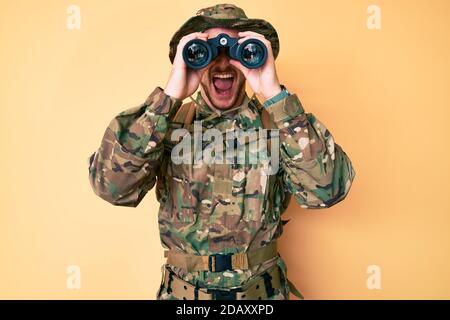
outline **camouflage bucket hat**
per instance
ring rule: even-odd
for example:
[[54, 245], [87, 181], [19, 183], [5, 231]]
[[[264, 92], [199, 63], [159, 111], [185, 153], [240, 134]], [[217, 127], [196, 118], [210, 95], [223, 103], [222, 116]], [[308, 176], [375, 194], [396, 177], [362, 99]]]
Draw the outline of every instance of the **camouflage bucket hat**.
[[172, 64], [176, 54], [177, 46], [181, 38], [186, 35], [195, 32], [201, 32], [214, 27], [219, 27], [233, 29], [240, 31], [251, 31], [259, 33], [263, 35], [271, 42], [274, 58], [278, 57], [279, 49], [279, 41], [277, 33], [274, 27], [267, 21], [260, 19], [249, 19], [242, 9], [232, 4], [217, 4], [217, 5], [201, 9], [196, 14], [196, 16], [192, 17], [185, 22], [173, 36], [169, 44], [169, 57]]

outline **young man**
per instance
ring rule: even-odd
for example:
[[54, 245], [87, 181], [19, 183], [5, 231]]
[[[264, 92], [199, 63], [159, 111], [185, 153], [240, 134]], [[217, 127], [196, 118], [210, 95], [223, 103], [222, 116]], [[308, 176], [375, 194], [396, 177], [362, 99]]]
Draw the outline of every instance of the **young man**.
[[[282, 234], [282, 217], [292, 194], [302, 208], [327, 208], [344, 199], [349, 192], [355, 173], [350, 160], [340, 146], [335, 143], [330, 132], [313, 114], [305, 112], [297, 96], [288, 92], [278, 79], [275, 68], [275, 60], [279, 51], [278, 35], [271, 24], [261, 19], [248, 19], [243, 10], [231, 4], [222, 4], [200, 10], [177, 31], [170, 42], [170, 59], [173, 65], [169, 79], [164, 89], [157, 87], [142, 105], [126, 110], [115, 117], [106, 130], [100, 147], [89, 159], [89, 178], [95, 194], [114, 205], [136, 207], [148, 191], [156, 184], [157, 199], [160, 203], [159, 220], [161, 242], [166, 251], [167, 262], [163, 267], [163, 277], [156, 299], [289, 299], [289, 292], [300, 295], [287, 279], [286, 266], [276, 250], [276, 239]], [[262, 130], [266, 127], [276, 130], [277, 134], [271, 134], [267, 146], [278, 146], [270, 156], [279, 155], [279, 167], [274, 174], [267, 174], [265, 163], [212, 163], [204, 161], [187, 163], [175, 161], [173, 151], [178, 142], [171, 135], [176, 128], [185, 127], [184, 133], [192, 132], [194, 121], [200, 123], [201, 130], [214, 129], [225, 137], [225, 145], [236, 147], [235, 140], [226, 140], [230, 131]], [[248, 69], [237, 60], [231, 59], [226, 50], [220, 50], [218, 56], [201, 69], [189, 69], [181, 55], [185, 44], [192, 39], [208, 40], [222, 33], [239, 40], [239, 44], [251, 38], [260, 40], [267, 47], [267, 60], [260, 68]], [[255, 97], [249, 98], [245, 91], [246, 80], [254, 93], [264, 101], [262, 106]], [[200, 87], [194, 103], [183, 104], [184, 99], [190, 96]], [[203, 152], [213, 143], [203, 140], [198, 151]], [[266, 142], [260, 134], [256, 139]]]

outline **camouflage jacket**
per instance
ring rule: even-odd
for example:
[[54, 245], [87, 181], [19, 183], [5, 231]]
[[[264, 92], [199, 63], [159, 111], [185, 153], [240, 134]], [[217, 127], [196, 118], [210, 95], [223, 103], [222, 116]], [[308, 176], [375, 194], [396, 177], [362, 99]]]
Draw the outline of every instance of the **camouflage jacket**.
[[[262, 165], [198, 164], [176, 164], [171, 161], [170, 153], [175, 143], [167, 136], [172, 118], [183, 102], [167, 95], [158, 86], [141, 105], [119, 113], [110, 123], [104, 134], [100, 148], [88, 158], [90, 184], [98, 196], [114, 205], [136, 207], [150, 189], [156, 185], [156, 195], [160, 204], [159, 215], [160, 236], [163, 247], [201, 255], [216, 253], [233, 253], [256, 249], [279, 237], [282, 232], [283, 222], [280, 215], [286, 210], [291, 194], [302, 208], [314, 209], [327, 208], [344, 199], [348, 193], [355, 175], [351, 162], [340, 146], [336, 144], [329, 130], [313, 114], [305, 112], [296, 94], [291, 94], [266, 108], [275, 128], [279, 129], [279, 149], [280, 167], [277, 174], [268, 176], [261, 174]], [[198, 93], [195, 120], [202, 120], [203, 128], [215, 128], [223, 132], [238, 129], [247, 130], [262, 127], [259, 101], [246, 95], [243, 103], [231, 112], [217, 113], [209, 107]], [[184, 279], [208, 287], [231, 287], [241, 285], [265, 268], [277, 262], [284, 272], [286, 267], [279, 256], [275, 261], [247, 270], [240, 270], [217, 273], [205, 271], [186, 273], [181, 269], [173, 268]]]

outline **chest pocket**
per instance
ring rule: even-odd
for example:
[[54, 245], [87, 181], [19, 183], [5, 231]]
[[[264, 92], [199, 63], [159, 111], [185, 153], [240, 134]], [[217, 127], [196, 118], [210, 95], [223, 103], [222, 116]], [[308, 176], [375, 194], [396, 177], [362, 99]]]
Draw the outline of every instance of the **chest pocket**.
[[267, 216], [264, 209], [268, 191], [270, 186], [268, 180], [270, 176], [264, 174], [264, 165], [261, 161], [261, 143], [268, 143], [264, 139], [261, 141], [259, 134], [255, 133], [246, 136], [245, 141], [241, 140], [235, 143], [237, 147], [235, 159], [238, 159], [238, 164], [233, 170], [232, 176], [233, 188], [233, 195], [241, 203], [242, 217], [243, 222], [255, 222], [251, 225], [255, 226], [262, 224], [266, 221]]
[[194, 195], [191, 181], [185, 171], [186, 165], [181, 164], [179, 165], [173, 164], [171, 157], [172, 150], [179, 141], [172, 141], [171, 138], [174, 130], [178, 129], [187, 128], [192, 121], [195, 111], [195, 107], [190, 103], [182, 105], [170, 121], [168, 129], [164, 138], [164, 154], [165, 162], [164, 170], [161, 174], [163, 183], [161, 188], [163, 191], [164, 196], [161, 197], [162, 200], [160, 214], [160, 219], [176, 223], [190, 223], [194, 221], [196, 216], [196, 211], [197, 201]]
[[[261, 174], [261, 169], [251, 167], [247, 169], [246, 175], [242, 182], [240, 187], [243, 193], [242, 197], [243, 205], [244, 209], [243, 220], [246, 221], [264, 222], [265, 218], [264, 205], [266, 195], [267, 183], [267, 176]], [[235, 176], [241, 174], [239, 171]], [[234, 183], [238, 183], [235, 179]]]
[[284, 202], [284, 197], [281, 177], [279, 174], [279, 148], [277, 143], [278, 133], [271, 133], [264, 131], [253, 140], [255, 141], [249, 141], [250, 147], [253, 142], [257, 144], [258, 159], [257, 164], [249, 167], [243, 180], [244, 190], [244, 205], [246, 209], [244, 219], [250, 221], [259, 221], [263, 223], [271, 223], [278, 222], [280, 218], [280, 210], [283, 211]]
[[197, 207], [197, 200], [193, 192], [194, 189], [192, 183], [187, 179], [181, 176], [173, 175], [169, 175], [169, 180], [168, 182], [171, 211], [172, 218], [176, 221], [183, 223], [189, 223], [194, 221], [195, 219]]
[[179, 223], [183, 224], [195, 221], [197, 215], [198, 199], [198, 195], [195, 191], [197, 190], [195, 181], [191, 181], [191, 171], [193, 168], [188, 164], [174, 164], [171, 160], [171, 151], [177, 142], [167, 142], [165, 146], [165, 156], [168, 161], [165, 172], [163, 173], [164, 177], [166, 194], [166, 201], [164, 205], [165, 208], [162, 212], [165, 218], [175, 223]]

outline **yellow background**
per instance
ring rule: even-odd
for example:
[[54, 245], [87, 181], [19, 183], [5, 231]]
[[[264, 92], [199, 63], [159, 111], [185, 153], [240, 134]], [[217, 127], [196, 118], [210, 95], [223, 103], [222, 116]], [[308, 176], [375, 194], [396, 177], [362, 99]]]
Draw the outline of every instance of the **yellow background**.
[[[280, 81], [300, 97], [306, 110], [315, 114], [329, 129], [351, 159], [357, 174], [348, 198], [330, 209], [302, 210], [293, 200], [286, 215], [291, 219], [281, 240], [281, 254], [287, 260], [290, 278], [308, 299], [450, 298], [450, 230], [449, 181], [450, 93], [449, 24], [450, 0], [393, 1], [335, 0], [323, 1], [259, 1], [234, 1], [245, 10], [248, 16], [266, 19], [278, 29], [281, 45], [277, 68]], [[212, 1], [86, 1], [10, 1], [0, 1], [0, 130], [1, 164], [0, 217], [0, 298], [59, 298], [64, 299], [119, 298], [154, 299], [159, 283], [163, 253], [157, 229], [157, 203], [152, 190], [137, 208], [115, 207], [95, 196], [88, 182], [87, 157], [96, 149], [110, 120], [121, 111], [140, 104], [156, 86], [165, 86], [171, 67], [168, 57], [168, 41], [178, 27], [199, 9], [216, 3]], [[380, 6], [382, 14], [382, 30], [368, 30], [366, 8], [372, 4]], [[67, 8], [72, 3], [81, 8], [81, 30], [66, 29]], [[74, 264], [81, 268], [81, 290], [68, 290], [66, 268]], [[370, 264], [381, 267], [381, 290], [369, 290], [366, 284]]]

